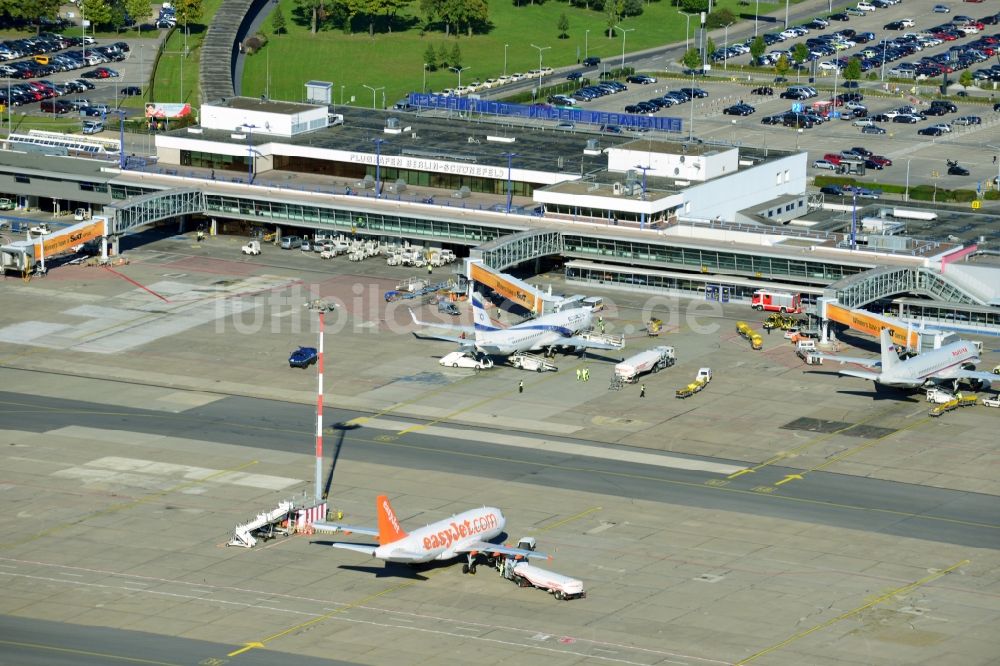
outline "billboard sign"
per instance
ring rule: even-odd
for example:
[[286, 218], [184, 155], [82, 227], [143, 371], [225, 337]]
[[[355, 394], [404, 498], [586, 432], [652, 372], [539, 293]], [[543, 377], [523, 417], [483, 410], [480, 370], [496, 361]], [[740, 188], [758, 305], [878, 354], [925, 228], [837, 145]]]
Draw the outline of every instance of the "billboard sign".
[[652, 117], [644, 115], [560, 107], [547, 104], [517, 104], [500, 101], [434, 94], [410, 93], [407, 103], [419, 109], [434, 109], [503, 116], [510, 116], [557, 121], [569, 121], [599, 125], [616, 125], [626, 129], [645, 129], [679, 133], [683, 130], [681, 118], [663, 117]]
[[70, 251], [75, 247], [82, 244], [106, 236], [106, 219], [99, 218], [65, 228], [46, 237], [41, 237], [38, 242], [34, 243], [34, 256], [37, 261], [43, 256], [47, 258]]
[[184, 117], [190, 114], [192, 110], [190, 104], [184, 103], [154, 103], [150, 102], [145, 104], [145, 115], [147, 119], [172, 119]]

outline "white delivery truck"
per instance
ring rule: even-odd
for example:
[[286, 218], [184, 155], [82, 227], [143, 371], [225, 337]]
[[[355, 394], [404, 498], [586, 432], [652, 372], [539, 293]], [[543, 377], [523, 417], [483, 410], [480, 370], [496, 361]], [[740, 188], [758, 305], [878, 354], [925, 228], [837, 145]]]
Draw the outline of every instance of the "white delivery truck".
[[676, 359], [673, 346], [657, 346], [639, 353], [615, 365], [615, 376], [628, 383], [636, 383], [640, 375], [649, 372], [656, 372], [675, 363]]

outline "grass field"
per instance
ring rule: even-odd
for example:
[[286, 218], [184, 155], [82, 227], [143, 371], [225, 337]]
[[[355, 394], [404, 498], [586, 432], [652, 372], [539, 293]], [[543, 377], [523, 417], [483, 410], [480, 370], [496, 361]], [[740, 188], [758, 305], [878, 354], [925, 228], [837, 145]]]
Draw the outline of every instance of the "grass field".
[[[543, 66], [557, 67], [573, 64], [586, 54], [599, 56], [611, 66], [620, 65], [622, 50], [621, 32], [611, 39], [603, 34], [605, 23], [602, 13], [575, 8], [556, 2], [514, 8], [509, 0], [489, 0], [492, 31], [483, 35], [448, 37], [435, 31], [422, 34], [419, 28], [388, 34], [376, 34], [373, 40], [366, 34], [349, 35], [339, 31], [324, 31], [312, 36], [307, 27], [293, 21], [294, 0], [279, 1], [289, 27], [286, 35], [270, 35], [270, 18], [264, 23], [270, 43], [258, 54], [246, 58], [242, 94], [253, 97], [268, 91], [271, 98], [296, 101], [304, 99], [304, 82], [314, 80], [333, 82], [333, 103], [354, 101], [357, 106], [372, 105], [372, 92], [363, 86], [385, 87], [385, 101], [389, 106], [406, 93], [422, 89], [424, 53], [429, 43], [438, 51], [457, 42], [462, 52], [462, 66], [470, 68], [461, 74], [463, 84], [503, 74], [506, 43], [507, 73], [524, 72], [539, 66], [539, 51], [531, 46], [550, 47], [543, 52]], [[635, 29], [626, 34], [625, 46], [627, 53], [685, 39], [686, 20], [667, 0], [646, 4], [642, 16], [623, 19], [622, 27]], [[458, 74], [447, 70], [426, 73], [427, 91], [457, 86]], [[569, 39], [558, 39], [557, 21], [564, 12], [569, 20]], [[726, 7], [738, 15], [738, 0], [719, 0], [714, 7]], [[376, 92], [375, 106], [382, 105], [382, 91]], [[690, 22], [693, 33], [698, 19], [694, 15]], [[266, 82], [266, 71], [270, 72], [269, 91]]]
[[[148, 99], [157, 102], [172, 103], [187, 102], [200, 107], [200, 49], [205, 33], [205, 26], [191, 24], [187, 38], [187, 55], [184, 49], [185, 42], [183, 28], [179, 24], [167, 40], [151, 81], [152, 93]], [[203, 22], [207, 25], [220, 6], [222, 0], [203, 0]]]

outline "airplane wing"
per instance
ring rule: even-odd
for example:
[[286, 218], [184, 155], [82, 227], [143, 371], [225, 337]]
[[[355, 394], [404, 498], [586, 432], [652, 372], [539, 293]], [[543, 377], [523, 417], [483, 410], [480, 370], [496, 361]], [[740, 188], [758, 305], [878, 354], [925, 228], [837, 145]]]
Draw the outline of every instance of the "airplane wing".
[[843, 364], [847, 363], [854, 364], [869, 368], [880, 368], [882, 364], [880, 359], [843, 356], [838, 354], [816, 353], [816, 355], [825, 360], [835, 361]]
[[355, 533], [372, 536], [378, 536], [380, 531], [376, 528], [360, 526], [354, 526], [345, 524], [321, 522], [318, 521], [311, 523], [317, 532], [343, 532], [347, 534]]
[[574, 336], [558, 340], [558, 344], [562, 346], [571, 346], [579, 348], [603, 349], [610, 350], [621, 350], [623, 346], [591, 340]]
[[879, 381], [881, 374], [859, 370], [841, 370], [837, 373], [843, 376], [848, 376], [874, 381]]
[[973, 379], [981, 381], [985, 387], [990, 387], [992, 383], [1000, 381], [1000, 376], [991, 372], [970, 370], [958, 368], [945, 374], [939, 377], [946, 377], [950, 379]]
[[474, 551], [488, 553], [500, 553], [511, 557], [527, 559], [532, 558], [538, 558], [551, 559], [550, 555], [536, 551], [516, 548], [484, 541], [479, 541], [467, 545], [464, 547], [455, 551], [459, 553], [465, 553]]
[[[474, 326], [459, 325], [433, 322], [426, 322], [419, 320], [411, 308], [410, 313], [414, 323], [419, 326], [426, 327], [458, 331], [466, 334], [470, 339], [474, 337], [475, 330]], [[435, 338], [438, 339], [451, 339], [449, 338]]]
[[359, 544], [340, 542], [335, 542], [330, 544], [334, 548], [349, 550], [372, 556], [374, 556], [377, 546], [370, 544]]

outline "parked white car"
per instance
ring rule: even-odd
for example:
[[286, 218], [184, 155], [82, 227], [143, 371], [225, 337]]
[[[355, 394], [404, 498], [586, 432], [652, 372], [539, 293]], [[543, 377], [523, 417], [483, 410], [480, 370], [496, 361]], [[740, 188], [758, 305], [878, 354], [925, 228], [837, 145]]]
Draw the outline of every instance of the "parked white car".
[[492, 360], [487, 356], [474, 357], [467, 352], [456, 351], [448, 354], [441, 358], [439, 362], [442, 366], [457, 368], [471, 368], [477, 371], [492, 368], [493, 364]]
[[857, 9], [867, 12], [874, 12], [878, 9], [873, 5], [864, 1], [862, 1], [857, 4]]

